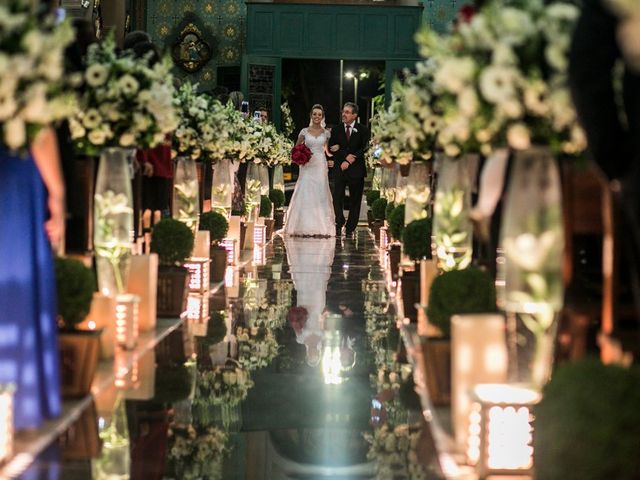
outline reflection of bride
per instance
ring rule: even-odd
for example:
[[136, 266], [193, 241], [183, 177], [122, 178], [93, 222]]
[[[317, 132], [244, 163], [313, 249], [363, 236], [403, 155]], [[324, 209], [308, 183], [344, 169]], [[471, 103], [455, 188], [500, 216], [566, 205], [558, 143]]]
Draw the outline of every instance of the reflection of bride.
[[297, 320], [293, 326], [296, 333], [297, 342], [306, 346], [307, 363], [312, 366], [317, 365], [321, 359], [323, 332], [323, 314], [326, 303], [326, 292], [334, 256], [335, 244], [335, 239], [306, 239], [291, 237], [285, 237], [285, 243], [290, 271], [297, 293], [297, 305], [300, 309], [299, 312], [306, 310], [306, 321]]

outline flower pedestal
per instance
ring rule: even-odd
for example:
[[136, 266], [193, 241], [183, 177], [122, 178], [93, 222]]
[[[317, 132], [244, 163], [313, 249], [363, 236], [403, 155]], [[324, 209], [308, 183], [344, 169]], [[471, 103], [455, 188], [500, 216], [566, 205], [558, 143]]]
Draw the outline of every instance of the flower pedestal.
[[100, 352], [100, 342], [101, 330], [87, 330], [85, 331], [60, 331], [58, 335], [60, 358], [65, 360], [61, 363], [61, 390], [63, 398], [78, 398], [89, 394], [95, 373]]
[[471, 190], [470, 167], [472, 157], [468, 155], [454, 159], [439, 154], [436, 162], [437, 184], [434, 207], [433, 237], [435, 250], [433, 254], [441, 271], [446, 271], [463, 269], [470, 265], [472, 258], [472, 225], [470, 221], [469, 214], [471, 207]]
[[153, 253], [148, 255], [136, 255], [132, 256], [131, 270], [128, 283], [127, 292], [137, 295], [140, 299], [139, 306], [139, 330], [143, 332], [155, 330], [157, 317], [156, 307], [158, 260], [157, 254]]
[[211, 244], [209, 256], [211, 260], [211, 283], [218, 283], [224, 281], [226, 269], [229, 262], [228, 261], [229, 253], [225, 246], [215, 244]]
[[274, 228], [273, 226], [274, 231], [278, 231], [282, 229], [284, 226], [285, 213], [284, 209], [275, 209], [274, 212]]

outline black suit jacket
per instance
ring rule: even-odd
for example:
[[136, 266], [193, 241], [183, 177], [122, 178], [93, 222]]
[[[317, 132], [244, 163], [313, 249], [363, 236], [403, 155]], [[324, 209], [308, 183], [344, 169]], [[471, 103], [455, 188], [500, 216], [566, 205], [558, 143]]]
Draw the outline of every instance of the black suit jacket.
[[[341, 123], [333, 127], [329, 143], [330, 148], [335, 145], [339, 145], [340, 149], [336, 152], [332, 152], [333, 156], [334, 164], [333, 170], [335, 175], [341, 175], [352, 178], [362, 178], [366, 177], [366, 165], [364, 156], [369, 140], [369, 133], [367, 127], [359, 123], [355, 124], [348, 141], [347, 141], [344, 124]], [[349, 154], [355, 155], [356, 159], [345, 172], [341, 170], [340, 166]]]

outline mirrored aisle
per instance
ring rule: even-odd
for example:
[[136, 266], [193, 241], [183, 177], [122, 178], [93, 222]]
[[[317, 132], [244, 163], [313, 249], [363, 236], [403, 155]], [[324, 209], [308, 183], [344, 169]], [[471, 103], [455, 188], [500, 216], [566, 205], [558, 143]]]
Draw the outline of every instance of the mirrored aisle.
[[26, 479], [202, 479], [431, 478], [416, 453], [421, 419], [420, 407], [411, 394], [413, 387], [410, 365], [398, 362], [399, 343], [392, 304], [374, 240], [367, 230], [359, 230], [355, 239], [283, 239], [278, 237], [270, 244], [253, 252], [253, 259], [240, 269], [227, 271], [226, 289], [210, 297], [189, 297], [188, 320], [139, 361], [127, 376], [99, 395], [81, 418], [20, 477]]

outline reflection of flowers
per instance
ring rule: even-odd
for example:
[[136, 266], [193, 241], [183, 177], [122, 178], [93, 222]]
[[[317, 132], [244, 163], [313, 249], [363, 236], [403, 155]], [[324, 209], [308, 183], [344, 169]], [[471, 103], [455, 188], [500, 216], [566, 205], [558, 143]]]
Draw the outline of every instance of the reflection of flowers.
[[255, 326], [250, 328], [238, 327], [236, 331], [236, 336], [238, 344], [238, 360], [241, 366], [251, 371], [267, 366], [273, 359], [278, 354], [279, 346], [271, 330], [263, 326]]
[[411, 430], [408, 424], [402, 424], [394, 428], [386, 425], [374, 430], [373, 434], [365, 434], [365, 438], [370, 445], [367, 455], [367, 459], [376, 461], [376, 478], [395, 479], [401, 479], [405, 478], [415, 480], [428, 478], [427, 473], [417, 458], [416, 450], [419, 442], [420, 432]]
[[296, 333], [299, 334], [302, 332], [307, 322], [308, 316], [308, 310], [303, 307], [298, 306], [290, 308], [290, 309], [287, 315], [287, 320]]
[[210, 405], [233, 404], [239, 403], [243, 401], [254, 384], [247, 371], [238, 367], [229, 368], [217, 367], [212, 370], [198, 372], [196, 390], [196, 395], [194, 401], [194, 407], [206, 407]]
[[466, 268], [471, 262], [472, 251], [471, 246], [471, 234], [468, 213], [465, 208], [465, 191], [460, 188], [452, 188], [448, 190], [437, 190], [434, 208], [434, 234], [439, 267], [446, 271]]
[[177, 478], [185, 480], [195, 480], [204, 478], [215, 479], [222, 478], [221, 466], [223, 458], [228, 450], [225, 445], [228, 439], [227, 434], [216, 428], [208, 428], [201, 430], [197, 430], [191, 424], [185, 429], [169, 429], [169, 461], [172, 468], [168, 469], [174, 472]]

